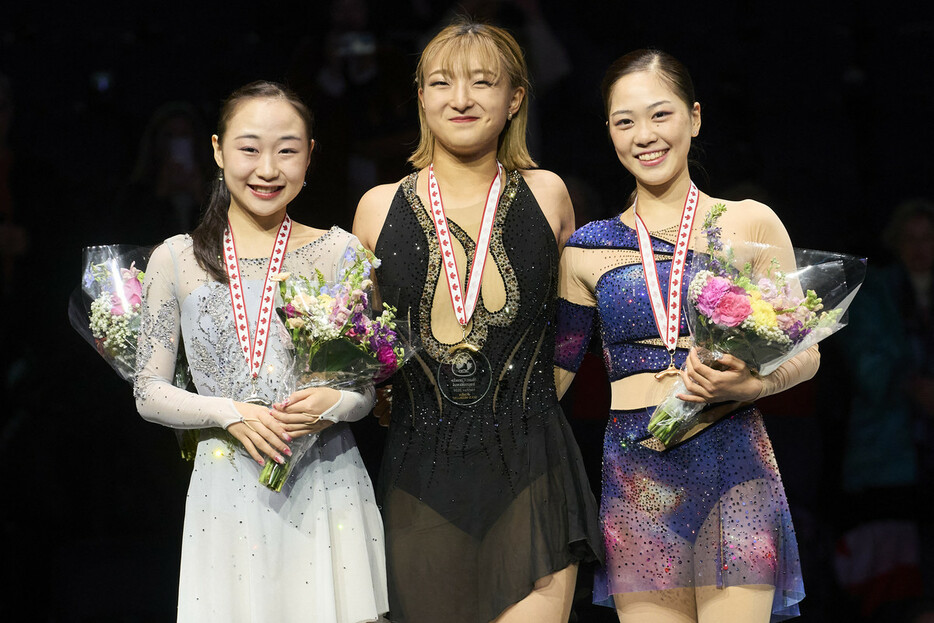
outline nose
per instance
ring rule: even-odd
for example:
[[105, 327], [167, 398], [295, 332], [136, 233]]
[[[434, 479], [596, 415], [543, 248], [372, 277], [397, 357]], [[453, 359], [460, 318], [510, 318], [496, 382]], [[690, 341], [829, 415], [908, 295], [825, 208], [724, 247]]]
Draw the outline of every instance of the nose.
[[636, 132], [634, 137], [635, 143], [641, 146], [648, 145], [655, 141], [657, 138], [655, 131], [654, 124], [649, 121], [641, 121], [636, 123]]
[[451, 106], [457, 110], [463, 111], [472, 105], [472, 96], [470, 90], [470, 84], [466, 81], [458, 81], [454, 86], [451, 92]]
[[255, 171], [260, 178], [266, 180], [271, 180], [278, 177], [278, 168], [275, 156], [275, 152], [267, 150], [258, 159]]

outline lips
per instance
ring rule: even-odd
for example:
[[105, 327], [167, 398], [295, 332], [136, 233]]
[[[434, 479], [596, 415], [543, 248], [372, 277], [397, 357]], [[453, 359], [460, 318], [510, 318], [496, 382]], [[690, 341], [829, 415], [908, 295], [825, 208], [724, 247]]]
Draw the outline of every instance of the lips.
[[668, 152], [668, 148], [663, 150], [658, 150], [650, 152], [645, 152], [637, 155], [636, 157], [642, 164], [651, 165], [657, 164], [663, 160]]
[[262, 198], [272, 198], [278, 195], [283, 190], [284, 186], [278, 185], [273, 186], [261, 185], [248, 185], [253, 195]]
[[450, 118], [450, 121], [457, 123], [465, 123], [475, 121], [480, 118], [472, 116], [459, 116]]

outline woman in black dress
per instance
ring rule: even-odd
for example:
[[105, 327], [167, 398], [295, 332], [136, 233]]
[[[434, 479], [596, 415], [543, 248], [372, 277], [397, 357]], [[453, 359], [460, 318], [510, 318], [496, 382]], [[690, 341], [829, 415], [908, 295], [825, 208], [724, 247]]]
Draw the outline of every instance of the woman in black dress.
[[361, 199], [355, 219], [354, 234], [383, 260], [376, 276], [384, 299], [398, 307], [400, 317], [408, 317], [422, 349], [393, 380], [392, 415], [379, 485], [387, 536], [391, 618], [397, 622], [568, 621], [578, 562], [594, 558], [601, 542], [593, 499], [574, 438], [558, 403], [553, 380], [554, 314], [559, 253], [573, 229], [573, 211], [566, 187], [556, 174], [536, 168], [525, 144], [528, 79], [523, 53], [509, 33], [489, 25], [461, 22], [445, 28], [424, 48], [416, 74], [421, 132], [419, 147], [410, 159], [416, 171], [398, 183], [375, 187]]

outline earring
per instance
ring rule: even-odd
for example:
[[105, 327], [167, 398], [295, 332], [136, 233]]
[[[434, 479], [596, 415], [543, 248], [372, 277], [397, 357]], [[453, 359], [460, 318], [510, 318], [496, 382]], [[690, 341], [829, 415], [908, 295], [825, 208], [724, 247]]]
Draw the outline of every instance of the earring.
[[224, 181], [224, 176], [223, 169], [220, 169], [217, 177], [218, 181]]
[[303, 187], [306, 187], [307, 185], [307, 181], [303, 181]]
[[507, 121], [511, 121], [513, 117], [513, 113], [512, 112], [508, 112], [507, 117]]

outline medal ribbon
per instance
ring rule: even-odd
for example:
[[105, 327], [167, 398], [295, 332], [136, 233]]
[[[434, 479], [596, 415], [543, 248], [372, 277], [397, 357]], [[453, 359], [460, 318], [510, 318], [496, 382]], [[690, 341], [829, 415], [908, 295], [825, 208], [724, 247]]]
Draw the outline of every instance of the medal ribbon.
[[442, 256], [443, 268], [453, 308], [459, 324], [465, 329], [471, 317], [477, 302], [485, 263], [492, 235], [492, 231], [499, 200], [503, 167], [497, 162], [498, 171], [488, 191], [480, 227], [476, 241], [475, 250], [466, 291], [462, 296], [463, 290], [459, 283], [457, 266], [439, 187], [433, 172], [433, 165], [429, 165], [429, 188], [432, 216]]
[[696, 187], [692, 182], [683, 207], [678, 235], [672, 260], [668, 292], [668, 311], [662, 296], [650, 235], [647, 228], [633, 205], [640, 254], [645, 280], [651, 303], [654, 318], [660, 336], [669, 354], [675, 353], [680, 325], [681, 291], [688, 246], [697, 206], [699, 194]]
[[224, 234], [224, 257], [229, 280], [229, 292], [239, 340], [253, 379], [257, 378], [266, 350], [268, 331], [271, 321], [275, 295], [271, 277], [280, 271], [291, 230], [291, 220], [287, 214], [280, 225], [269, 261], [261, 297], [255, 333], [251, 340], [245, 307], [244, 290], [242, 286], [239, 264], [231, 227], [229, 222]]

